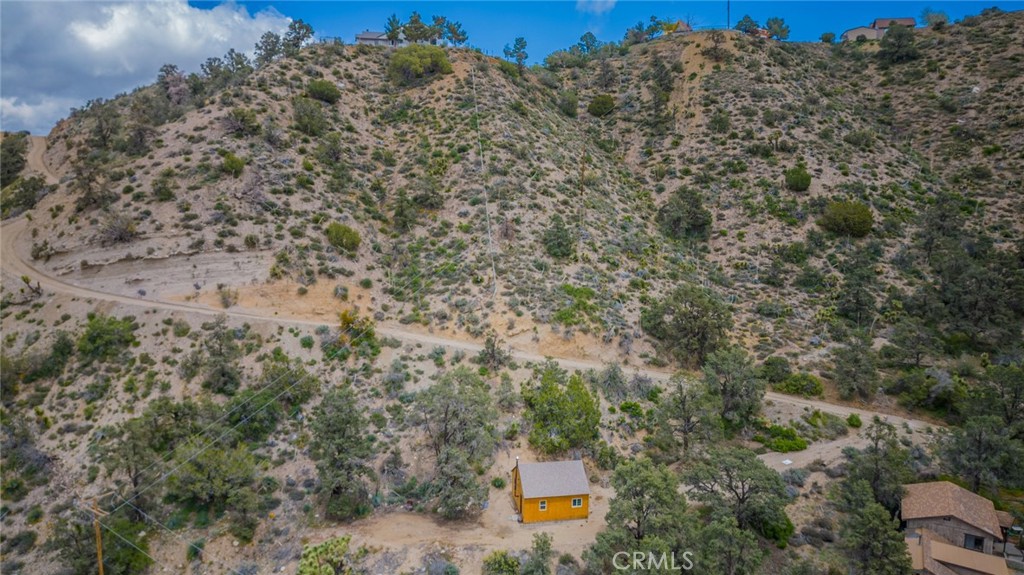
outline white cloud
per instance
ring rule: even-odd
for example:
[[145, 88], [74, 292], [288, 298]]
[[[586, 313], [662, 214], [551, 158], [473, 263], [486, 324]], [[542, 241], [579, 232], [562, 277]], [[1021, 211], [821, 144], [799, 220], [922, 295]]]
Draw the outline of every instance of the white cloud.
[[200, 63], [210, 57], [223, 55], [229, 48], [251, 53], [257, 40], [267, 29], [282, 33], [291, 20], [271, 8], [251, 15], [244, 7], [228, 2], [209, 9], [193, 7], [183, 0], [169, 0], [157, 2], [0, 2], [0, 123], [4, 130], [29, 130], [35, 133], [46, 133], [73, 106], [80, 106], [90, 99], [101, 97], [107, 98], [152, 81], [162, 64], [173, 63], [188, 71], [197, 71]]
[[600, 15], [608, 12], [612, 10], [616, 4], [617, 0], [577, 0], [576, 5], [576, 10], [582, 12], [596, 14]]

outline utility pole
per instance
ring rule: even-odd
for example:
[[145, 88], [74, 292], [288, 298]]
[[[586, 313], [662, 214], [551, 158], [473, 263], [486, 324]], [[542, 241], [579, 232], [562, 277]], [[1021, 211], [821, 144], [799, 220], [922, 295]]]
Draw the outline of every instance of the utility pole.
[[731, 0], [727, 0], [727, 22], [726, 29], [729, 29], [731, 26]]
[[104, 575], [103, 552], [101, 526], [99, 519], [101, 515], [104, 516], [109, 515], [105, 512], [100, 510], [95, 499], [93, 498], [91, 510], [93, 514], [93, 521], [95, 534], [97, 554], [98, 571], [99, 575]]

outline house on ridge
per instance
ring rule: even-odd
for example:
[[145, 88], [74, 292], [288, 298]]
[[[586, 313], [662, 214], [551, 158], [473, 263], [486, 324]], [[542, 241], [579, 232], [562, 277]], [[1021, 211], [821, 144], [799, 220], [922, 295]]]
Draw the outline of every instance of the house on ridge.
[[916, 26], [916, 20], [911, 17], [896, 17], [892, 18], [877, 18], [868, 26], [861, 26], [853, 28], [842, 33], [840, 37], [843, 42], [850, 42], [857, 41], [861, 36], [866, 40], [877, 40], [881, 39], [892, 25], [896, 24], [912, 28]]
[[366, 30], [355, 35], [355, 43], [358, 44], [380, 46], [402, 47], [408, 44], [403, 35], [400, 36], [399, 40], [395, 41], [390, 40], [385, 32], [381, 32]]

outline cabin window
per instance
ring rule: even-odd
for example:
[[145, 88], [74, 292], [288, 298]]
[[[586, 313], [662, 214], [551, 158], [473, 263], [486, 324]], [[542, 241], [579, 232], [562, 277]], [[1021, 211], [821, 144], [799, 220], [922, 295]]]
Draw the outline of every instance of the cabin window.
[[545, 500], [540, 500], [539, 503], [539, 510], [542, 511], [546, 511], [547, 509], [547, 501]]
[[979, 537], [969, 534], [965, 534], [965, 538], [964, 545], [965, 548], [977, 551], [983, 551], [985, 542], [984, 538]]
[[578, 508], [582, 507], [582, 498], [573, 498], [571, 504], [573, 508]]

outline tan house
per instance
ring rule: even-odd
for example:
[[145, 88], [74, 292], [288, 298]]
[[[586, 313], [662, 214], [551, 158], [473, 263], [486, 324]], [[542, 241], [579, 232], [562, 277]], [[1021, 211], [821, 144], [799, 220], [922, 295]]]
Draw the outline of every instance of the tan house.
[[843, 42], [853, 42], [862, 37], [866, 40], [877, 40], [881, 38], [884, 33], [884, 31], [865, 26], [861, 26], [843, 32], [840, 37]]
[[916, 20], [911, 17], [897, 17], [895, 18], [877, 18], [868, 26], [861, 26], [843, 32], [840, 37], [843, 42], [850, 42], [857, 41], [861, 36], [866, 40], [877, 40], [881, 39], [893, 23], [912, 28], [916, 26]]
[[905, 485], [905, 494], [901, 502], [900, 517], [906, 528], [906, 541], [915, 573], [933, 575], [1008, 575], [1009, 571], [1004, 558], [993, 554], [996, 543], [1005, 540], [1000, 519], [991, 501], [949, 482], [941, 481]]

